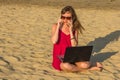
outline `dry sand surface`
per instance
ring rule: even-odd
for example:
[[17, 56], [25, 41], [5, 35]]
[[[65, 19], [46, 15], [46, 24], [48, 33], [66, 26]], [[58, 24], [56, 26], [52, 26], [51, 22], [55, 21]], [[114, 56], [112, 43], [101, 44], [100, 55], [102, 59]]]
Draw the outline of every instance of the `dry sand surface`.
[[[0, 0], [0, 80], [119, 80], [120, 78], [120, 9], [119, 11], [120, 5], [120, 0]], [[88, 71], [84, 72], [72, 73], [60, 72], [53, 69], [51, 65], [52, 57], [52, 44], [50, 41], [52, 24], [56, 22], [60, 14], [60, 9], [66, 5], [71, 5], [74, 7], [79, 19], [86, 30], [84, 31], [83, 35], [79, 35], [79, 44], [80, 46], [87, 45], [94, 45], [93, 54], [91, 58], [91, 62], [98, 61], [103, 63], [104, 69], [102, 72], [96, 71]]]

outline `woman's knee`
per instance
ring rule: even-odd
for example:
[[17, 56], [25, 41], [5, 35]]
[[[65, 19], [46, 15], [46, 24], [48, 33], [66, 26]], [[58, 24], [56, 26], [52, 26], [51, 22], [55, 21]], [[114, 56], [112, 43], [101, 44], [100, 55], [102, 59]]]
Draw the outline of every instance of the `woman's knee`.
[[60, 66], [63, 71], [71, 71], [72, 70], [72, 66], [68, 63], [61, 63]]
[[90, 63], [88, 62], [78, 62], [76, 63], [77, 67], [81, 68], [86, 69], [90, 67]]

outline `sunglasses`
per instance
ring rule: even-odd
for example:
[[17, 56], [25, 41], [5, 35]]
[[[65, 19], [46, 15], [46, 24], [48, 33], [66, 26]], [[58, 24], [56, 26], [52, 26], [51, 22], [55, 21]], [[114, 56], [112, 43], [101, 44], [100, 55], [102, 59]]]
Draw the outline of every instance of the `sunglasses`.
[[72, 17], [69, 17], [61, 16], [61, 19], [64, 19], [71, 20]]

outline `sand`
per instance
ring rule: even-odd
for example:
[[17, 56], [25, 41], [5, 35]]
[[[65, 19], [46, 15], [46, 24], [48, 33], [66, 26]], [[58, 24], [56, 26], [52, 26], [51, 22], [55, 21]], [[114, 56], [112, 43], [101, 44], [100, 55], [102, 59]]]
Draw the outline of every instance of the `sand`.
[[[65, 0], [67, 1], [61, 0], [27, 0], [0, 0], [0, 80], [119, 80], [120, 78], [120, 57], [119, 59], [120, 53], [120, 13], [119, 6], [120, 0], [81, 0], [80, 1], [76, 0]], [[90, 71], [74, 73], [59, 72], [52, 68], [51, 64], [52, 60], [52, 51], [53, 45], [50, 40], [51, 36], [51, 28], [54, 22], [55, 23], [56, 23], [58, 18], [59, 18], [61, 8], [65, 6], [66, 5], [71, 5], [74, 7], [79, 19], [85, 30], [82, 35], [79, 35], [79, 44], [80, 46], [87, 45], [94, 45], [93, 53], [91, 58], [91, 62], [99, 61], [103, 64], [104, 68], [105, 69], [101, 72], [97, 71]]]

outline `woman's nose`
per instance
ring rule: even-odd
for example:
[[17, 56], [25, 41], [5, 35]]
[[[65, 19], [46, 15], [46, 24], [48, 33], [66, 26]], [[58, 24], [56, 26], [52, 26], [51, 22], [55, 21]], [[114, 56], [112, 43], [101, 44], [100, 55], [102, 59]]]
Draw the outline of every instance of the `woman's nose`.
[[65, 22], [69, 21], [65, 18], [64, 21]]

